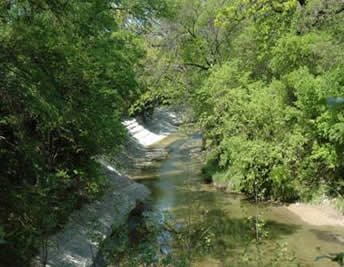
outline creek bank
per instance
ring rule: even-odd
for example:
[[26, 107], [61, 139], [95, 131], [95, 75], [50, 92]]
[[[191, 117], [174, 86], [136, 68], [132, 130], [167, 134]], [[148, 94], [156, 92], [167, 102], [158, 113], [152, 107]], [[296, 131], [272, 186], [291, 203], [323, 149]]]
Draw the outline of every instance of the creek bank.
[[[310, 225], [317, 226], [335, 226], [344, 227], [344, 215], [335, 208], [329, 201], [319, 204], [315, 204], [300, 202], [293, 203], [289, 204], [281, 203], [283, 207], [284, 207], [289, 211], [298, 216], [301, 220]], [[209, 183], [218, 190], [228, 192], [226, 193], [245, 195], [242, 193], [231, 190], [230, 186], [226, 184], [213, 181]], [[344, 244], [344, 239], [342, 241]], [[208, 179], [206, 182], [208, 183]]]
[[[167, 159], [160, 162], [155, 172], [143, 176], [152, 175], [152, 178], [143, 179], [139, 181], [151, 190], [151, 203], [155, 215], [166, 214], [162, 226], [172, 234], [170, 241], [163, 236], [163, 240], [154, 238], [147, 241], [146, 237], [152, 234], [152, 226], [160, 225], [147, 214], [143, 221], [149, 225], [148, 230], [143, 233], [144, 240], [140, 238], [138, 246], [132, 246], [129, 241], [130, 235], [127, 223], [113, 234], [113, 240], [109, 240], [108, 255], [113, 258], [112, 265], [99, 265], [103, 266], [160, 266], [152, 264], [167, 259], [163, 256], [167, 254], [172, 266], [180, 266], [183, 261], [187, 260], [191, 266], [221, 266], [252, 266], [243, 262], [247, 256], [241, 254], [248, 252], [251, 257], [253, 267], [256, 263], [255, 258], [264, 255], [264, 266], [271, 266], [278, 260], [281, 266], [295, 266], [289, 261], [294, 260], [302, 266], [337, 266], [327, 259], [317, 262], [313, 261], [318, 256], [341, 252], [344, 244], [340, 241], [344, 234], [344, 228], [324, 226], [312, 226], [304, 222], [297, 216], [278, 203], [260, 203], [256, 205], [240, 195], [217, 191], [215, 187], [204, 184], [201, 180], [199, 159], [197, 154], [199, 150], [196, 145], [199, 140], [196, 135], [182, 136], [167, 147], [168, 153]], [[256, 239], [256, 232], [251, 232], [257, 219], [263, 224], [261, 232], [264, 242], [260, 243], [258, 253], [254, 243], [248, 247], [248, 241]], [[283, 256], [279, 256], [279, 251], [285, 251]], [[118, 243], [122, 236], [124, 239], [122, 243]]]
[[[325, 204], [318, 204], [298, 203], [294, 203], [286, 206], [288, 210], [299, 216], [302, 220], [311, 225], [320, 226], [339, 226], [344, 227], [344, 215], [339, 212], [335, 209], [329, 204], [323, 203]], [[344, 239], [342, 241], [344, 244]]]
[[[339, 241], [344, 235], [344, 228], [323, 226], [322, 227], [312, 226], [304, 222], [297, 216], [278, 203], [260, 203], [256, 205], [250, 201], [242, 194], [233, 194], [217, 189], [212, 185], [203, 184], [200, 172], [201, 167], [199, 151], [200, 136], [190, 134], [192, 136], [182, 136], [168, 147], [169, 154], [167, 159], [163, 161], [152, 176], [140, 181], [150, 189], [153, 204], [156, 209], [169, 212], [170, 216], [167, 224], [174, 226], [176, 222], [181, 228], [180, 232], [172, 236], [172, 251], [171, 258], [172, 262], [178, 262], [186, 258], [192, 260], [191, 266], [216, 266], [216, 262], [220, 266], [250, 266], [241, 261], [241, 253], [245, 253], [248, 240], [254, 240], [256, 235], [252, 231], [253, 224], [257, 219], [262, 222], [262, 233], [264, 241], [260, 245], [259, 251], [263, 251], [264, 259], [267, 263], [266, 266], [273, 266], [272, 261], [277, 257], [276, 252], [282, 250], [281, 244], [286, 247], [285, 257], [279, 260], [281, 266], [294, 266], [288, 261], [289, 257], [295, 257], [300, 266], [336, 266], [330, 262], [313, 262], [318, 255], [341, 252], [343, 244]], [[256, 255], [254, 246], [250, 247], [250, 255]], [[190, 249], [185, 251], [186, 246]]]
[[108, 186], [107, 190], [99, 200], [83, 206], [80, 210], [74, 211], [70, 216], [68, 221], [62, 230], [50, 237], [46, 241], [47, 245], [42, 247], [39, 255], [32, 261], [31, 266], [82, 267], [92, 266], [98, 254], [103, 242], [115, 231], [127, 223], [131, 213], [137, 207], [137, 203], [144, 203], [149, 198], [150, 192], [145, 186], [134, 181], [127, 175], [123, 175], [123, 173], [129, 173], [129, 169], [138, 170], [144, 168], [152, 168], [155, 162], [160, 161], [166, 158], [167, 153], [164, 149], [148, 147], [156, 142], [164, 139], [177, 129], [178, 116], [171, 111], [160, 107], [157, 111], [147, 123], [148, 126], [141, 124], [137, 119], [132, 119], [130, 124], [123, 123], [127, 127], [129, 134], [129, 139], [120, 152], [110, 156], [97, 158], [104, 167], [104, 171], [108, 178]]
[[102, 198], [88, 205], [83, 206], [80, 210], [73, 212], [63, 230], [48, 239], [48, 245], [46, 249], [42, 248], [40, 257], [33, 262], [32, 266], [39, 266], [43, 265], [50, 266], [66, 267], [73, 266], [91, 266], [100, 244], [107, 236], [111, 234], [113, 228], [118, 227], [124, 223], [130, 211], [135, 207], [136, 201], [143, 201], [149, 197], [149, 190], [145, 187], [132, 181], [128, 177], [120, 175], [114, 171], [106, 170], [106, 173], [109, 178], [109, 186], [107, 191]]
[[142, 262], [148, 264], [149, 266], [160, 263], [171, 254], [171, 235], [164, 225], [164, 216], [152, 207], [150, 201], [142, 202], [138, 201], [135, 208], [130, 212], [125, 223], [120, 227], [116, 228], [102, 244], [92, 267], [125, 266], [141, 266]]

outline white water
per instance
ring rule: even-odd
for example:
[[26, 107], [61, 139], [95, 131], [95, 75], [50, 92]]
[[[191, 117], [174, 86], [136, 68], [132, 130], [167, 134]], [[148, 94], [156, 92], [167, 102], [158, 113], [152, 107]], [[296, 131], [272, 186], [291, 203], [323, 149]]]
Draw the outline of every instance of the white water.
[[156, 143], [162, 140], [170, 134], [168, 133], [160, 134], [156, 134], [152, 132], [148, 129], [146, 128], [142, 125], [138, 123], [136, 119], [133, 119], [125, 121], [123, 123], [126, 127], [130, 135], [138, 142], [145, 147], [147, 147]]
[[181, 122], [181, 118], [174, 112], [168, 111], [164, 108], [157, 108], [154, 113], [151, 119], [145, 124], [141, 124], [138, 120], [134, 119], [127, 120], [122, 123], [127, 129], [131, 137], [135, 139], [138, 143], [145, 147], [148, 147], [152, 145], [161, 141], [172, 133], [176, 131], [176, 125]]
[[[47, 250], [47, 266], [55, 267], [84, 267], [91, 266], [99, 248], [99, 244], [111, 233], [113, 229], [124, 223], [126, 217], [135, 205], [136, 199], [144, 199], [149, 195], [149, 191], [143, 186], [133, 182], [125, 176], [121, 176], [120, 172], [114, 166], [110, 165], [104, 160], [99, 159], [100, 163], [104, 165], [110, 171], [109, 174], [110, 187], [108, 191], [100, 200], [84, 206], [81, 210], [75, 211], [70, 217], [64, 229], [49, 238]], [[127, 129], [136, 146], [148, 147], [162, 140], [170, 134], [176, 131], [176, 126], [179, 122], [176, 114], [165, 109], [157, 109], [150, 120], [145, 124], [141, 124], [135, 119], [127, 120], [123, 122]], [[40, 266], [40, 263], [44, 257], [40, 254], [32, 261], [32, 266]]]

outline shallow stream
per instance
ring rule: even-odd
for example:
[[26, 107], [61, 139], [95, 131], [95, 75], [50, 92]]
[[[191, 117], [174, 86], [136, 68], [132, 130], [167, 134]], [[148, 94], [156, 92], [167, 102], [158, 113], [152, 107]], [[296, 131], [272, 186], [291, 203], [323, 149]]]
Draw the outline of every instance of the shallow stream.
[[147, 186], [152, 192], [151, 198], [153, 210], [166, 214], [171, 218], [167, 224], [171, 228], [172, 238], [168, 240], [172, 257], [185, 260], [174, 261], [174, 265], [209, 266], [339, 266], [328, 259], [315, 260], [318, 256], [344, 251], [344, 228], [329, 226], [320, 227], [308, 225], [282, 205], [272, 204], [256, 204], [246, 199], [243, 195], [224, 192], [217, 190], [212, 186], [203, 183], [200, 174], [200, 166], [198, 158], [200, 143], [200, 135], [187, 136], [173, 136], [157, 146], [163, 147], [167, 144], [168, 155], [167, 159], [161, 161], [155, 169], [148, 171], [142, 171], [141, 176], [136, 180]]

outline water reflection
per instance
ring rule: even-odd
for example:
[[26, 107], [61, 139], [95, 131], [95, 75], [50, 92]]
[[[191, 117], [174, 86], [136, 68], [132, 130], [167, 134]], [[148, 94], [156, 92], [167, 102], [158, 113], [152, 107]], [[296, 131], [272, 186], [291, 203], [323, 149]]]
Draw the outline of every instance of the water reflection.
[[[173, 245], [174, 252], [179, 259], [186, 259], [194, 266], [337, 266], [330, 261], [316, 262], [313, 260], [322, 253], [339, 252], [343, 249], [343, 241], [332, 236], [344, 236], [344, 229], [329, 227], [312, 227], [303, 223], [300, 219], [282, 206], [267, 204], [254, 205], [240, 195], [217, 191], [209, 185], [205, 185], [200, 181], [199, 172], [200, 167], [197, 161], [192, 160], [192, 152], [200, 144], [200, 135], [192, 138], [181, 138], [170, 145], [168, 157], [157, 169], [155, 173], [145, 174], [149, 179], [139, 180], [152, 191], [152, 204], [156, 210], [169, 210], [172, 215], [174, 224], [183, 225], [181, 229], [177, 231]], [[173, 266], [178, 266], [183, 263], [179, 262]]]

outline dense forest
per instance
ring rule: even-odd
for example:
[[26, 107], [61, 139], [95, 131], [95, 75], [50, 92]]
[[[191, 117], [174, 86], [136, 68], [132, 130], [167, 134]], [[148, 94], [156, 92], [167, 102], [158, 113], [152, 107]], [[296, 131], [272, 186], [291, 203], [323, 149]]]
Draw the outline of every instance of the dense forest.
[[1, 1], [0, 6], [0, 109], [1, 113], [0, 126], [0, 241], [5, 248], [0, 250], [0, 261], [8, 260], [7, 266], [26, 266], [25, 262], [33, 255], [48, 235], [62, 227], [70, 212], [86, 202], [92, 201], [99, 195], [106, 184], [106, 178], [92, 157], [115, 151], [125, 136], [125, 132], [121, 123], [121, 117], [128, 113], [128, 109], [143, 89], [137, 78], [145, 52], [140, 32], [150, 25], [150, 19], [162, 15], [165, 7], [158, 1], [114, 1], [94, 0], [86, 1], [42, 0], [24, 1]]
[[258, 191], [261, 199], [292, 201], [298, 199], [307, 200], [327, 196], [341, 199], [343, 195], [344, 155], [344, 114], [343, 103], [344, 89], [344, 2], [335, 0], [283, 1], [260, 0], [256, 1], [179, 1], [178, 11], [172, 19], [163, 21], [148, 38], [150, 60], [155, 62], [146, 70], [150, 89], [141, 98], [141, 102], [133, 108], [141, 109], [156, 103], [182, 102], [192, 105], [195, 118], [202, 131], [207, 158], [204, 170], [205, 177], [230, 186], [234, 190], [242, 191], [252, 196]]
[[62, 228], [69, 214], [78, 207], [97, 198], [106, 186], [106, 177], [94, 157], [116, 151], [128, 135], [120, 121], [126, 116], [147, 115], [159, 105], [184, 105], [192, 107], [191, 116], [203, 134], [203, 148], [206, 155], [203, 171], [205, 178], [227, 185], [233, 190], [265, 200], [293, 201], [298, 200], [308, 201], [324, 197], [335, 199], [338, 206], [343, 208], [344, 181], [344, 3], [340, 0], [207, 0], [13, 0], [5, 0], [0, 3], [0, 244], [0, 260], [9, 259], [13, 265], [25, 264], [45, 242], [47, 236]]

